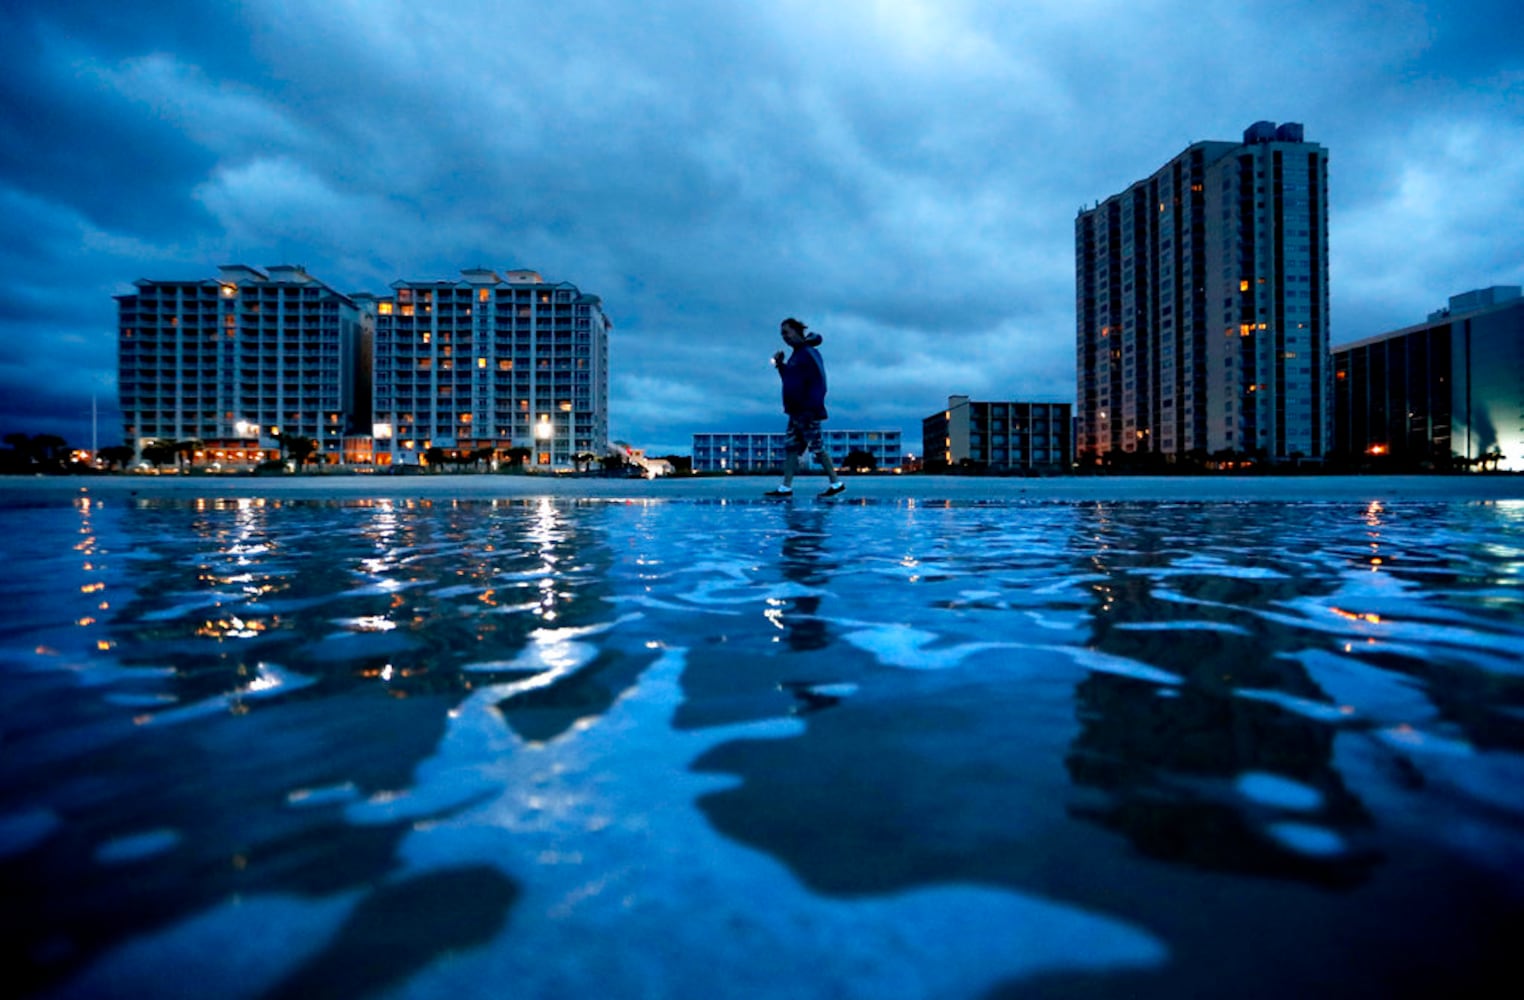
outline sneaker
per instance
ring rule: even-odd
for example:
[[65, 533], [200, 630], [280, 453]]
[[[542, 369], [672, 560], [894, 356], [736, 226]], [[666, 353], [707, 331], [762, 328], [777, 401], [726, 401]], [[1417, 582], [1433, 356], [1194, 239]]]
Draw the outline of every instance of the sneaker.
[[789, 497], [793, 495], [793, 491], [791, 487], [785, 486], [779, 486], [765, 493], [764, 496], [769, 497]]
[[817, 495], [823, 498], [836, 496], [845, 491], [846, 487], [845, 483], [839, 481], [832, 484], [825, 490]]

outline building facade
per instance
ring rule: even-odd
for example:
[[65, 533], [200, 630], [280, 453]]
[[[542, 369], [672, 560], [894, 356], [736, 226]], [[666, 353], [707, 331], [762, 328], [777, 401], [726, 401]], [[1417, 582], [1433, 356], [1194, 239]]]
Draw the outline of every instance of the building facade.
[[971, 401], [966, 395], [949, 396], [947, 408], [922, 420], [923, 465], [928, 472], [971, 467], [998, 472], [1067, 472], [1072, 462], [1072, 405], [1068, 403], [1008, 402]]
[[1328, 308], [1327, 150], [1304, 139], [1302, 125], [1259, 122], [1245, 131], [1241, 143], [1214, 141], [1194, 143], [1145, 180], [1079, 214], [1076, 221], [1076, 450], [1081, 465], [1115, 461], [1124, 456], [1156, 456], [1164, 461], [1229, 452], [1273, 461], [1322, 460], [1332, 443]]
[[[786, 435], [781, 432], [759, 433], [697, 433], [693, 435], [693, 471], [698, 472], [767, 472], [780, 470], [784, 464]], [[834, 465], [842, 468], [848, 455], [855, 451], [865, 452], [873, 457], [875, 468], [881, 471], [898, 470], [903, 467], [902, 433], [897, 430], [822, 430], [822, 441]], [[813, 463], [813, 459], [807, 455], [804, 461]]]
[[1524, 470], [1524, 302], [1518, 286], [1497, 286], [1452, 297], [1448, 308], [1432, 314], [1427, 322], [1334, 348], [1334, 450], [1342, 459], [1358, 464], [1370, 457], [1393, 469], [1492, 467], [1514, 471]]
[[612, 324], [602, 310], [601, 300], [566, 282], [550, 283], [533, 271], [471, 269], [457, 281], [394, 282], [391, 295], [375, 299], [373, 432], [376, 463], [416, 464], [430, 447], [458, 450], [529, 448], [531, 465], [559, 469], [574, 468], [582, 456], [604, 457], [608, 447], [608, 337]]
[[293, 265], [258, 269], [237, 265], [220, 268], [218, 278], [192, 281], [137, 281], [134, 294], [118, 296], [118, 382], [125, 440], [138, 450], [153, 442], [201, 442], [205, 459], [249, 463], [279, 454], [279, 436], [303, 436], [317, 440], [319, 461], [340, 461], [346, 436], [369, 421], [361, 410], [357, 387], [370, 380], [362, 359], [366, 324], [357, 303]]

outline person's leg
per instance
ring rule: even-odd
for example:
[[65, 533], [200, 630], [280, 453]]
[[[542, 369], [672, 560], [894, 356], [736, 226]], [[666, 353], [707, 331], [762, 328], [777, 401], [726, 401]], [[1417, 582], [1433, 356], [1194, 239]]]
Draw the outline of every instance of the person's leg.
[[801, 429], [795, 418], [791, 416], [786, 430], [785, 453], [783, 468], [783, 477], [781, 485], [767, 492], [771, 496], [786, 496], [792, 494], [792, 481], [797, 471], [799, 457], [804, 451], [798, 446], [801, 439]]
[[837, 473], [832, 462], [828, 451], [822, 446], [815, 454], [816, 460], [828, 475], [830, 483], [833, 485], [838, 481], [837, 477]]

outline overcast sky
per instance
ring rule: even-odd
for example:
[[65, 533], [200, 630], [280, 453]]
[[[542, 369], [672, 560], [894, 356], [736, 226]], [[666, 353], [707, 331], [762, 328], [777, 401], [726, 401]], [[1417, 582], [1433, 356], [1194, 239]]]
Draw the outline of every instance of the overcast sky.
[[115, 300], [134, 280], [211, 278], [219, 265], [298, 263], [340, 291], [384, 291], [394, 279], [454, 279], [464, 267], [527, 268], [601, 296], [612, 321], [611, 435], [658, 452], [689, 452], [695, 430], [781, 430], [776, 377], [767, 365], [782, 316], [798, 316], [824, 335], [833, 427], [901, 428], [917, 453], [920, 421], [956, 392], [986, 399], [1073, 400], [1075, 213], [1145, 177], [1195, 140], [1236, 139], [1253, 120], [1296, 121], [1330, 153], [1332, 331], [1335, 344], [1421, 321], [1457, 291], [1524, 281], [1524, 39], [1515, 2], [1108, 2], [1104, 0], [555, 0], [551, 3], [355, 0], [81, 2], [8, 0], [0, 11], [0, 206], [6, 284], [0, 299], [0, 431], [51, 432], [88, 445], [92, 395], [100, 401], [100, 445], [122, 440], [115, 385]]

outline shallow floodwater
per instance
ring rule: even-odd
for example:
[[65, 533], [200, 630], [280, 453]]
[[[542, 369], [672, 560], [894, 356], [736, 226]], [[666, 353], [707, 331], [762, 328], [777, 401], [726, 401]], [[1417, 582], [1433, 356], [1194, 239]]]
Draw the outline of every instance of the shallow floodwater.
[[826, 997], [1455, 995], [1515, 958], [1524, 890], [1524, 503], [871, 502], [203, 500], [88, 496], [0, 507], [0, 902], [8, 992], [63, 997], [220, 996]]

